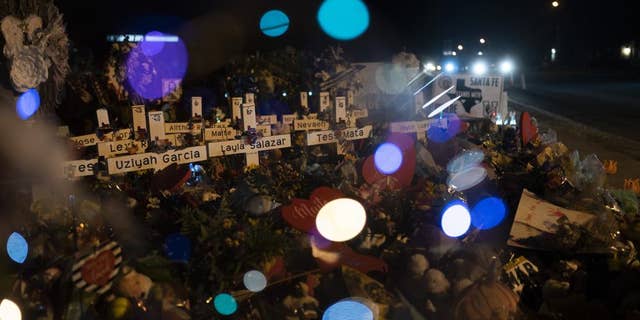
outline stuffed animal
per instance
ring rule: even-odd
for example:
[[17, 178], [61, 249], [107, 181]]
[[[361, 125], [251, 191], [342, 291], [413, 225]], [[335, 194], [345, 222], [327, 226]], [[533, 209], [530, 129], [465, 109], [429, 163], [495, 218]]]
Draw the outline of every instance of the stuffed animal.
[[287, 312], [285, 319], [288, 320], [296, 320], [305, 319], [303, 320], [319, 319], [319, 302], [309, 294], [310, 289], [308, 285], [303, 282], [299, 282], [296, 286], [296, 292], [295, 296], [288, 296], [284, 299], [283, 304]]
[[143, 300], [147, 298], [151, 289], [153, 285], [153, 281], [147, 276], [143, 274], [139, 273], [132, 269], [128, 267], [123, 267], [123, 274], [125, 274], [120, 280], [118, 284], [118, 289], [123, 296], [130, 298]]

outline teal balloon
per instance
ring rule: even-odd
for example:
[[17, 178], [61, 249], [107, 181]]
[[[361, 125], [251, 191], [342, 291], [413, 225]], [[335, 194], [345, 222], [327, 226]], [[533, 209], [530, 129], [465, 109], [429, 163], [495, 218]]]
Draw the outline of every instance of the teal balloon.
[[223, 315], [230, 315], [236, 312], [238, 306], [236, 301], [231, 295], [224, 293], [217, 295], [214, 299], [214, 306], [217, 312]]
[[28, 244], [25, 238], [20, 234], [14, 231], [9, 237], [7, 241], [6, 248], [8, 254], [11, 259], [17, 263], [22, 264], [26, 260], [28, 253]]
[[270, 10], [263, 15], [260, 21], [260, 28], [263, 33], [267, 36], [272, 37], [278, 37], [284, 34], [288, 30], [290, 21], [287, 15], [283, 12], [279, 10]]
[[365, 32], [369, 25], [370, 18], [368, 9], [365, 3], [361, 0], [325, 0], [320, 7], [318, 11], [317, 18], [319, 24], [323, 31], [329, 36], [338, 40], [351, 40], [356, 38]]

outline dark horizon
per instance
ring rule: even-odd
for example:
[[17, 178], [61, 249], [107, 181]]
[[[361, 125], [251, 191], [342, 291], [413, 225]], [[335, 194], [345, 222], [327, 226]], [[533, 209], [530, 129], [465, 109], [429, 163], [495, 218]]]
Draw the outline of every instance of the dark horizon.
[[[438, 56], [442, 51], [445, 39], [455, 43], [461, 41], [469, 50], [476, 46], [480, 37], [487, 38], [488, 53], [498, 55], [509, 54], [530, 65], [541, 64], [551, 46], [558, 46], [560, 62], [571, 65], [584, 65], [594, 61], [612, 58], [619, 54], [619, 47], [635, 39], [639, 29], [625, 0], [615, 0], [604, 2], [572, 0], [562, 0], [559, 8], [552, 8], [551, 1], [543, 0], [508, 1], [504, 0], [451, 2], [442, 0], [422, 1], [366, 1], [371, 17], [369, 29], [359, 38], [349, 42], [338, 42], [325, 35], [316, 24], [316, 11], [322, 1], [296, 2], [279, 0], [261, 1], [240, 0], [232, 1], [189, 1], [177, 7], [175, 1], [161, 0], [152, 2], [131, 0], [117, 0], [101, 3], [99, 10], [91, 7], [93, 3], [68, 0], [56, 1], [64, 14], [70, 36], [78, 46], [95, 48], [106, 45], [105, 35], [121, 33], [143, 33], [153, 30], [178, 33], [191, 43], [191, 47], [210, 51], [215, 57], [228, 57], [238, 54], [275, 49], [288, 45], [301, 49], [320, 50], [330, 44], [340, 44], [354, 61], [373, 61], [386, 60], [404, 48], [422, 58]], [[289, 16], [291, 23], [288, 33], [278, 38], [269, 38], [261, 34], [258, 24], [261, 14], [272, 9], [281, 9]], [[86, 15], [92, 11], [96, 12], [96, 16]]]

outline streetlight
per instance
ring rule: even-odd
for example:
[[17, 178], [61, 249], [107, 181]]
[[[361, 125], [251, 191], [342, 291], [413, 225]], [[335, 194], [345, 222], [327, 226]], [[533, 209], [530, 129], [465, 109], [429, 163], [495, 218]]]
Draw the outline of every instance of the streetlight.
[[480, 38], [479, 42], [481, 43], [479, 44], [485, 44], [486, 42], [487, 41], [483, 38]]
[[460, 43], [457, 47], [458, 50], [460, 51], [464, 49], [463, 45], [461, 44]]
[[629, 58], [631, 55], [632, 51], [631, 47], [625, 46], [621, 48], [621, 53], [624, 58]]
[[483, 54], [483, 52], [482, 51], [478, 51], [477, 55], [480, 56], [484, 55]]
[[552, 4], [553, 7], [555, 8], [559, 7], [559, 2], [557, 1], [553, 1]]
[[457, 54], [457, 52], [453, 51], [452, 54], [452, 56], [456, 56]]

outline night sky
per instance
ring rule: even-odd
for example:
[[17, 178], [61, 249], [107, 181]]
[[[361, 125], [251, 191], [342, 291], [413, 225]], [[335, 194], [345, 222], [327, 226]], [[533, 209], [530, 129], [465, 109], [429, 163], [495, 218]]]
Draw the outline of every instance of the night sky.
[[[370, 27], [364, 35], [353, 41], [342, 44], [349, 56], [355, 61], [370, 61], [385, 60], [403, 48], [415, 53], [420, 57], [435, 57], [442, 51], [444, 41], [448, 39], [455, 45], [460, 41], [472, 50], [481, 36], [488, 40], [486, 51], [496, 55], [510, 54], [531, 65], [540, 64], [551, 46], [559, 48], [565, 63], [580, 64], [617, 54], [620, 46], [638, 37], [640, 29], [630, 7], [631, 1], [619, 0], [598, 1], [582, 0], [560, 0], [561, 6], [557, 9], [552, 8], [549, 0], [516, 0], [452, 1], [437, 0], [405, 1], [378, 0], [366, 1], [371, 13]], [[320, 49], [338, 42], [324, 35], [314, 19], [321, 0], [257, 0], [212, 1], [193, 0], [172, 1], [166, 0], [144, 1], [131, 0], [89, 1], [61, 0], [56, 2], [65, 14], [70, 34], [79, 47], [98, 48], [105, 45], [104, 36], [110, 33], [144, 33], [153, 29], [180, 34], [186, 41], [190, 49], [214, 61], [226, 59], [236, 54], [279, 48], [288, 45], [303, 49]], [[268, 38], [260, 33], [258, 24], [261, 14], [271, 9], [281, 9], [289, 15], [291, 22], [289, 31], [280, 38]]]

